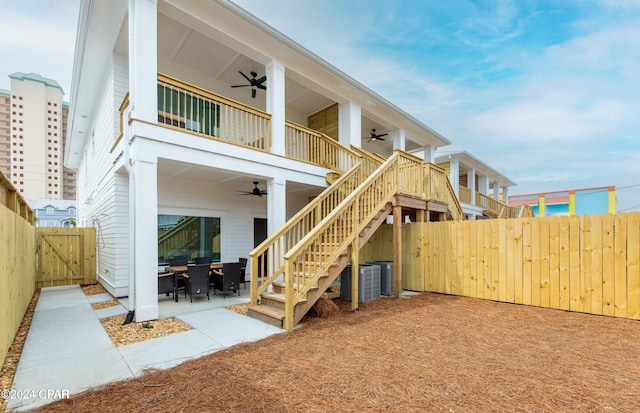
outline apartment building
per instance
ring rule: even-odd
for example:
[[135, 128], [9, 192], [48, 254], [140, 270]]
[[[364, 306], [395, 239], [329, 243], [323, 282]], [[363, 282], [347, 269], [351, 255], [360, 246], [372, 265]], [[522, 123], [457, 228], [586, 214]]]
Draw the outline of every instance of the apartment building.
[[0, 90], [0, 170], [12, 183], [28, 202], [39, 199], [53, 199], [76, 200], [76, 172], [63, 166], [63, 159], [69, 104], [63, 101], [64, 92], [59, 84], [54, 80], [43, 77], [39, 74], [18, 72], [10, 75], [11, 83], [11, 91]]

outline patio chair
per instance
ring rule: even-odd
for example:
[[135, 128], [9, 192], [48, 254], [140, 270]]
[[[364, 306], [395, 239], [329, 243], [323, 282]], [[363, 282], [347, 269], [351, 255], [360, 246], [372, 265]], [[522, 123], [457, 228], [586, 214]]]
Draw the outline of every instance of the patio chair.
[[211, 264], [212, 262], [212, 258], [210, 257], [196, 257], [194, 261], [195, 264]]
[[193, 302], [193, 295], [206, 294], [209, 301], [209, 276], [210, 264], [196, 264], [188, 267], [188, 278], [185, 279], [186, 289], [190, 297], [191, 302]]
[[241, 265], [241, 277], [240, 282], [244, 285], [244, 289], [246, 289], [246, 268], [248, 259], [246, 258], [239, 258], [239, 261]]
[[240, 295], [239, 285], [241, 281], [241, 264], [239, 263], [223, 263], [222, 272], [213, 269], [213, 277], [212, 275], [214, 290], [214, 296], [216, 293], [216, 289], [223, 292], [225, 299], [227, 292], [236, 292]]
[[166, 273], [162, 273], [158, 274], [158, 294], [164, 293], [168, 296], [173, 293], [175, 300], [175, 293], [176, 295], [175, 286], [175, 280], [176, 274], [168, 272]]
[[[176, 291], [176, 297], [177, 299], [178, 290], [183, 289], [185, 293], [185, 299], [187, 295], [185, 284], [185, 280], [181, 275], [185, 273], [176, 273], [177, 280]], [[186, 258], [171, 258], [169, 262], [169, 267], [182, 267], [182, 266], [186, 267], [188, 262]]]

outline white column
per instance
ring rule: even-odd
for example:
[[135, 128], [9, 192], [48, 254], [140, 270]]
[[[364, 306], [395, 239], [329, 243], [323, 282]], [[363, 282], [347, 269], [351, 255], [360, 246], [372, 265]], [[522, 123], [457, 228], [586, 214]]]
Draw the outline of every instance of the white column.
[[349, 102], [340, 103], [338, 107], [338, 135], [340, 144], [348, 148], [352, 145], [358, 148], [362, 148], [362, 108], [357, 103]]
[[[483, 194], [488, 195], [489, 195], [490, 184], [489, 181], [489, 177], [485, 175], [480, 175], [478, 178], [478, 186], [477, 191]], [[498, 197], [494, 199], [498, 200]]]
[[435, 161], [435, 149], [432, 145], [428, 145], [423, 147], [424, 155], [423, 153], [423, 158], [425, 162], [434, 163]]
[[[495, 184], [494, 182], [493, 193], [494, 199], [499, 200], [500, 192], [500, 185], [496, 182]], [[507, 202], [505, 201], [504, 201], [505, 203]]]
[[151, 122], [157, 122], [157, 0], [129, 0], [129, 81], [130, 99], [133, 115], [136, 118]]
[[275, 178], [271, 178], [267, 180], [267, 223], [268, 235], [272, 234], [282, 227], [286, 221], [286, 181], [282, 178], [279, 177]]
[[476, 205], [476, 190], [475, 178], [476, 174], [475, 173], [475, 169], [471, 168], [467, 170], [467, 184], [470, 190], [471, 194], [471, 205]]
[[135, 313], [135, 322], [158, 319], [157, 284], [157, 260], [158, 256], [157, 233], [157, 213], [158, 209], [157, 196], [157, 158], [152, 155], [138, 153], [133, 156], [132, 170], [134, 174], [133, 203], [133, 211], [130, 211], [130, 216], [133, 220], [132, 226], [133, 230], [133, 252], [130, 265], [134, 272], [132, 277], [134, 293], [134, 301], [133, 306]]
[[397, 149], [404, 151], [406, 147], [406, 134], [404, 130], [402, 129], [396, 129], [391, 132], [391, 136], [393, 140], [393, 146], [394, 150]]
[[266, 111], [271, 114], [271, 125], [272, 141], [271, 152], [280, 155], [285, 155], [285, 66], [280, 62], [273, 60], [266, 67], [267, 84], [266, 99]]
[[459, 160], [450, 158], [450, 176], [451, 184], [453, 187], [456, 195], [459, 199]]
[[509, 187], [506, 186], [502, 187], [502, 191], [503, 201], [505, 204], [508, 204], [508, 188]]

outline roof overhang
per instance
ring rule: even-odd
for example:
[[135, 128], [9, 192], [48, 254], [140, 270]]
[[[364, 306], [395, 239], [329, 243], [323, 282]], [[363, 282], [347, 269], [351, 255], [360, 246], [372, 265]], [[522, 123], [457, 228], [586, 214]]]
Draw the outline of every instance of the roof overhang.
[[466, 151], [437, 151], [435, 158], [435, 163], [447, 162], [452, 159], [456, 159], [464, 169], [473, 169], [477, 172], [483, 175], [488, 176], [491, 182], [496, 182], [505, 187], [516, 186], [517, 184], [490, 166], [473, 155]]
[[[406, 112], [286, 36], [228, 0], [193, 1], [189, 0], [158, 0], [158, 11], [190, 25], [211, 37], [222, 40], [240, 52], [266, 65], [273, 59], [283, 63], [287, 69], [287, 74], [339, 103], [354, 102], [362, 108], [363, 113], [384, 120], [405, 131], [407, 139], [421, 146], [441, 147], [451, 143], [447, 139]], [[107, 67], [127, 14], [128, 4], [126, 0], [101, 1], [97, 0], [82, 0], [80, 8], [70, 99], [70, 106], [65, 161], [65, 165], [71, 168], [78, 168], [85, 147], [92, 134], [90, 129], [98, 107], [97, 99], [101, 94]]]

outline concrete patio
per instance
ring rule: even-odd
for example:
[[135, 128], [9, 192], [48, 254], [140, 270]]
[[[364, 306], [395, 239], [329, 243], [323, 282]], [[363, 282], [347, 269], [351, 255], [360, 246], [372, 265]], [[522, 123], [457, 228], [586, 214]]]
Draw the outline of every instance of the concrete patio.
[[285, 331], [222, 307], [248, 302], [249, 290], [241, 290], [241, 296], [228, 294], [227, 296], [195, 297], [192, 305], [183, 295], [178, 303], [163, 295], [158, 296], [160, 318], [174, 317], [190, 325], [192, 330], [119, 347], [115, 346], [100, 323], [100, 319], [127, 313], [127, 299], [120, 300], [120, 305], [97, 310], [92, 309], [92, 303], [114, 300], [110, 294], [86, 296], [79, 286], [42, 288], [11, 389], [21, 391], [23, 398], [8, 400], [7, 410], [24, 411], [82, 391], [95, 386], [138, 376], [147, 368], [168, 369], [188, 360], [200, 357], [243, 342], [253, 342]]

